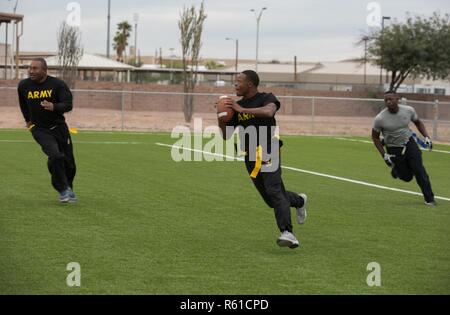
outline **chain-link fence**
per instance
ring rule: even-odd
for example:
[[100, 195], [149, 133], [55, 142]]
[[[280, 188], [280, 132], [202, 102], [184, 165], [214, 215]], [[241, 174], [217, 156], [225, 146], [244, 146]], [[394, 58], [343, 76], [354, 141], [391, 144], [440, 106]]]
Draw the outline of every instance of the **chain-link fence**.
[[[74, 89], [73, 93], [74, 97], [74, 110], [66, 115], [69, 126], [81, 129], [108, 130], [163, 131], [170, 131], [177, 125], [193, 125], [185, 122], [183, 111], [184, 93], [135, 91], [89, 90]], [[384, 108], [384, 100], [376, 99], [348, 98], [339, 98], [304, 96], [278, 96], [282, 105], [276, 117], [282, 134], [350, 135], [357, 136], [366, 136], [370, 135], [373, 119], [380, 110]], [[438, 102], [429, 102], [402, 100], [403, 103], [414, 107], [430, 133], [435, 140], [450, 142], [450, 103]], [[0, 128], [18, 128], [23, 127], [23, 121], [18, 104], [16, 88], [1, 87], [0, 92]], [[215, 103], [219, 94], [193, 93], [194, 99], [194, 118], [202, 118], [203, 127], [217, 124]]]

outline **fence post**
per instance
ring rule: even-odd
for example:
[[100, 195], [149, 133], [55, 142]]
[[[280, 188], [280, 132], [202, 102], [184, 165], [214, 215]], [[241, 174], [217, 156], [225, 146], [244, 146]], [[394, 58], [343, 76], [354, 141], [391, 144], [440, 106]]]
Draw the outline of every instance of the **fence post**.
[[314, 128], [315, 130], [314, 126], [315, 112], [315, 99], [316, 98], [312, 97], [312, 102], [311, 106], [312, 104], [311, 111], [311, 133], [314, 134]]
[[436, 140], [438, 140], [438, 134], [437, 130], [439, 111], [439, 101], [437, 98], [434, 102], [433, 107], [433, 130], [432, 137], [433, 141]]
[[121, 98], [121, 131], [125, 130], [124, 129], [124, 115], [125, 99], [125, 93], [122, 89]]

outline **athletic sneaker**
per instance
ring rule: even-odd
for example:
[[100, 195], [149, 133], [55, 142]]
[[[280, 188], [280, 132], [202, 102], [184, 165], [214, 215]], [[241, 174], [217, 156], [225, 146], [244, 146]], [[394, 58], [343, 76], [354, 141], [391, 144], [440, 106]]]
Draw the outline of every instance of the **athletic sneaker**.
[[398, 175], [396, 169], [393, 167], [391, 171], [391, 176], [395, 179], [399, 178], [398, 177]]
[[277, 240], [277, 245], [281, 247], [287, 247], [292, 248], [290, 249], [296, 248], [299, 246], [299, 242], [296, 238], [292, 233], [288, 231], [283, 231], [280, 236]]
[[69, 203], [76, 203], [77, 201], [77, 199], [75, 194], [71, 189], [70, 191], [70, 196]]
[[66, 203], [70, 201], [71, 196], [71, 192], [72, 192], [70, 188], [65, 189], [61, 194], [60, 192], [59, 201], [62, 203]]
[[302, 206], [297, 208], [296, 207], [297, 215], [297, 220], [298, 224], [303, 224], [305, 221], [307, 216], [306, 207], [307, 199], [307, 195], [303, 193], [299, 193], [301, 194], [298, 194], [303, 200], [304, 201]]
[[425, 201], [425, 205], [432, 206], [436, 206], [436, 201], [434, 200], [430, 201], [429, 202]]

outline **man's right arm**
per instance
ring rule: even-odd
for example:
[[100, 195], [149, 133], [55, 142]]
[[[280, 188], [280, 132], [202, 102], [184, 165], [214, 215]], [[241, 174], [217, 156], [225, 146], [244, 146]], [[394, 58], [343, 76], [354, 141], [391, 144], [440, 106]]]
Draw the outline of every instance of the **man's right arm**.
[[[232, 134], [232, 132], [227, 133], [226, 130], [228, 126], [229, 128], [227, 129], [233, 128], [233, 132], [236, 124], [235, 123], [235, 114], [230, 121], [229, 120], [228, 124], [222, 121], [218, 118], [218, 126], [220, 129], [223, 140], [227, 140], [231, 138]], [[216, 109], [217, 109], [217, 104], [213, 107]]]
[[218, 125], [221, 131], [221, 133], [223, 140], [227, 140], [231, 138], [232, 134], [231, 132], [227, 133], [226, 131], [227, 127], [233, 127], [233, 126], [228, 125], [220, 120], [219, 118], [218, 121]]
[[20, 107], [25, 121], [27, 125], [27, 127], [30, 127], [31, 123], [31, 118], [28, 106], [24, 96], [23, 91], [20, 84], [19, 83], [18, 91], [18, 95]]
[[389, 167], [393, 167], [394, 165], [392, 158], [395, 156], [390, 154], [389, 154], [385, 151], [382, 143], [379, 137], [380, 137], [380, 132], [374, 129], [372, 129], [372, 140], [377, 149], [385, 162]]
[[380, 132], [379, 132], [374, 129], [372, 129], [372, 133], [371, 137], [374, 144], [377, 149], [382, 157], [384, 157], [385, 151], [382, 143], [380, 139]]

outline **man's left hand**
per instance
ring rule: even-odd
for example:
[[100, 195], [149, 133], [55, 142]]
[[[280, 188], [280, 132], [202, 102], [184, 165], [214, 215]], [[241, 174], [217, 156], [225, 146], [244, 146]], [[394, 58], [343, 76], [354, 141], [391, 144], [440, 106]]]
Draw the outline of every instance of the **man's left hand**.
[[429, 150], [432, 150], [433, 146], [431, 139], [429, 137], [425, 137], [424, 141], [427, 146]]
[[41, 102], [41, 105], [45, 110], [54, 111], [54, 104], [45, 100]]
[[237, 112], [241, 112], [245, 109], [239, 105], [236, 101], [230, 98], [228, 98], [226, 103], [226, 107], [232, 108], [232, 109]]

